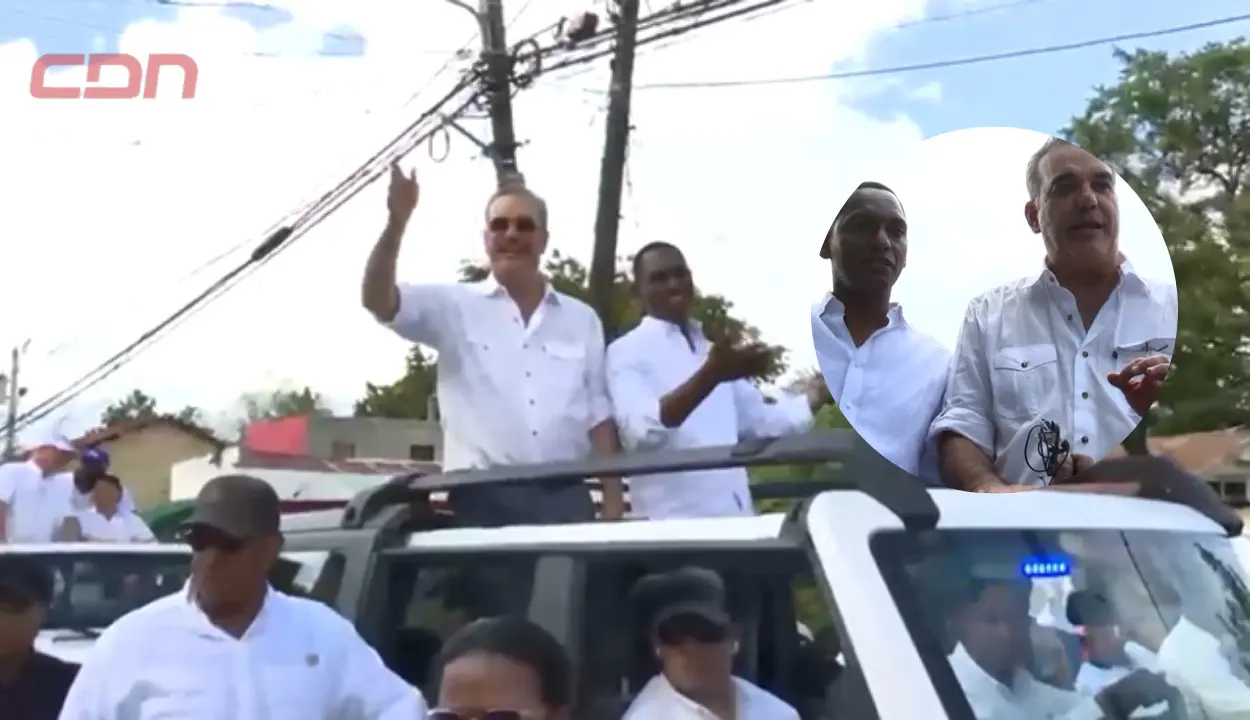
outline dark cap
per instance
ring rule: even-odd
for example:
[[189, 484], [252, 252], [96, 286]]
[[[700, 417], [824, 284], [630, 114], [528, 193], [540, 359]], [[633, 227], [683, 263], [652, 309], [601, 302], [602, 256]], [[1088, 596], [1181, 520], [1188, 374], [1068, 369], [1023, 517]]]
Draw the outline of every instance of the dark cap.
[[37, 561], [26, 555], [18, 553], [0, 553], [0, 605], [15, 606], [27, 606], [31, 604], [49, 605], [53, 594], [53, 580], [50, 572]]
[[182, 526], [189, 529], [197, 526], [213, 528], [233, 538], [242, 540], [278, 533], [280, 529], [280, 501], [274, 489], [267, 482], [255, 477], [244, 475], [225, 475], [214, 478], [206, 483], [197, 495], [192, 513]]
[[1104, 627], [1116, 624], [1116, 619], [1111, 605], [1105, 596], [1097, 592], [1086, 590], [1076, 590], [1069, 595], [1066, 605], [1066, 614], [1069, 623], [1074, 626], [1100, 626]]
[[695, 615], [721, 626], [728, 626], [731, 620], [726, 604], [726, 593], [724, 584], [718, 573], [702, 568], [689, 567], [669, 572], [645, 576], [636, 583], [631, 592], [631, 599], [641, 615], [649, 619], [649, 626], [654, 631], [659, 625], [672, 618], [684, 615]]

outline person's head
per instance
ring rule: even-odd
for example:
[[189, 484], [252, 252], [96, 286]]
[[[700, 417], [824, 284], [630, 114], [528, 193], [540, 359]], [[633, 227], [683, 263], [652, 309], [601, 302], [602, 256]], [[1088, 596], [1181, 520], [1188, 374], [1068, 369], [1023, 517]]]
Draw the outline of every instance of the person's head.
[[1115, 174], [1107, 164], [1072, 143], [1051, 137], [1030, 159], [1026, 171], [1026, 184], [1029, 196], [1024, 211], [1026, 221], [1033, 232], [1042, 236], [1049, 262], [1053, 267], [1073, 270], [1088, 268], [1101, 273], [1119, 266], [1118, 225], [1119, 217]]
[[684, 568], [675, 571], [646, 576], [638, 581], [630, 593], [634, 606], [643, 617], [647, 618], [652, 649], [664, 675], [677, 690], [694, 698], [722, 688], [731, 679], [738, 643], [727, 607], [724, 581], [714, 572], [700, 568]]
[[548, 237], [548, 214], [545, 200], [523, 186], [513, 185], [500, 188], [488, 200], [485, 211], [484, 246], [492, 274], [504, 286], [519, 282], [524, 282], [538, 276], [541, 258], [546, 248]]
[[1125, 641], [1109, 600], [1103, 594], [1090, 590], [1078, 590], [1071, 593], [1066, 603], [1066, 613], [1068, 621], [1072, 626], [1084, 628], [1083, 642], [1090, 659], [1103, 665], [1114, 664], [1123, 657]]
[[98, 478], [107, 473], [110, 459], [106, 451], [97, 447], [88, 447], [82, 451], [78, 465], [73, 474], [75, 485], [79, 492], [88, 493], [92, 491]]
[[672, 322], [681, 322], [688, 318], [692, 309], [694, 297], [694, 286], [691, 272], [681, 251], [675, 246], [667, 242], [657, 241], [643, 246], [633, 257], [633, 274], [635, 291], [641, 300], [645, 314]]
[[46, 474], [52, 474], [67, 468], [76, 456], [77, 452], [71, 441], [58, 431], [51, 431], [44, 434], [31, 446], [29, 459]]
[[477, 620], [461, 628], [443, 644], [436, 661], [437, 685], [437, 707], [428, 714], [429, 720], [567, 720], [572, 706], [572, 672], [569, 659], [560, 643], [540, 626], [520, 617], [505, 616]]
[[264, 480], [245, 475], [223, 475], [208, 481], [197, 495], [192, 513], [182, 528], [192, 551], [192, 589], [200, 606], [209, 614], [229, 612], [247, 606], [266, 592], [269, 576], [283, 546], [280, 528], [280, 501], [274, 489]]
[[25, 555], [16, 554], [0, 554], [0, 659], [19, 657], [30, 651], [43, 622], [44, 614], [53, 594], [53, 581], [51, 575], [36, 561]]
[[92, 502], [95, 508], [103, 514], [110, 515], [116, 512], [119, 506], [122, 495], [122, 486], [120, 480], [115, 476], [107, 473], [103, 473], [97, 477], [91, 491]]
[[835, 286], [854, 293], [867, 295], [885, 293], [893, 286], [906, 263], [908, 225], [902, 205], [895, 193], [885, 185], [875, 182], [864, 182], [854, 191], [839, 211], [821, 245], [820, 257], [832, 261]]
[[965, 585], [962, 602], [954, 617], [954, 630], [957, 638], [971, 657], [984, 670], [993, 676], [1003, 676], [1021, 667], [1028, 661], [1030, 648], [1030, 627], [1029, 604], [1031, 585], [1027, 580], [985, 579], [969, 578]]

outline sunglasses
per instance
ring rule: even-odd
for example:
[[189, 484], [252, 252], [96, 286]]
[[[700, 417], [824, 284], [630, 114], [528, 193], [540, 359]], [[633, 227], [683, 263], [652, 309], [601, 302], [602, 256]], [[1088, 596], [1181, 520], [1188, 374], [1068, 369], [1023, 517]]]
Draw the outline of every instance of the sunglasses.
[[489, 229], [494, 232], [502, 232], [508, 230], [511, 226], [520, 232], [534, 232], [537, 228], [537, 223], [533, 218], [527, 217], [510, 218], [506, 217], [497, 217], [490, 219], [488, 225]]
[[656, 628], [656, 637], [662, 645], [678, 645], [688, 642], [711, 645], [725, 642], [729, 636], [729, 628], [698, 616], [678, 616], [665, 621]]
[[539, 716], [527, 711], [498, 709], [473, 711], [463, 711], [448, 709], [435, 709], [428, 711], [426, 716], [427, 720], [533, 720]]
[[245, 540], [232, 537], [212, 528], [202, 527], [193, 527], [186, 532], [185, 540], [194, 552], [202, 552], [208, 550], [218, 550], [228, 553], [236, 553], [243, 549], [246, 544]]

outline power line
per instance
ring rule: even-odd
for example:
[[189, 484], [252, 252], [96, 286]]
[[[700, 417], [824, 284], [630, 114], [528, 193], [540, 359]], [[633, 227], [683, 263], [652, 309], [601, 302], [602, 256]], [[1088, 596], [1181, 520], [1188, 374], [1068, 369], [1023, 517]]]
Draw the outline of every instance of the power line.
[[[978, 64], [1077, 50], [1129, 41], [1155, 38], [1227, 25], [1250, 20], [1250, 13], [1184, 25], [1075, 42], [955, 59], [905, 65], [883, 68], [830, 73], [818, 75], [742, 80], [696, 81], [640, 84], [634, 87], [638, 90], [723, 88], [793, 84], [897, 74]], [[601, 94], [600, 90], [585, 88], [586, 92]]]

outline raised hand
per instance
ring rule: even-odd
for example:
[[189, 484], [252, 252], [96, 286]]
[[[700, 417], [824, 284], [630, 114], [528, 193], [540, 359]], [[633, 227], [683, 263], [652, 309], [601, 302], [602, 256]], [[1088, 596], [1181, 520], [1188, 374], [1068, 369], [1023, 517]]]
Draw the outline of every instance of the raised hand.
[[390, 170], [390, 181], [388, 193], [388, 209], [392, 217], [401, 220], [407, 220], [418, 204], [420, 193], [420, 187], [416, 179], [415, 170], [410, 171], [407, 175], [401, 170], [397, 160], [391, 163]]

